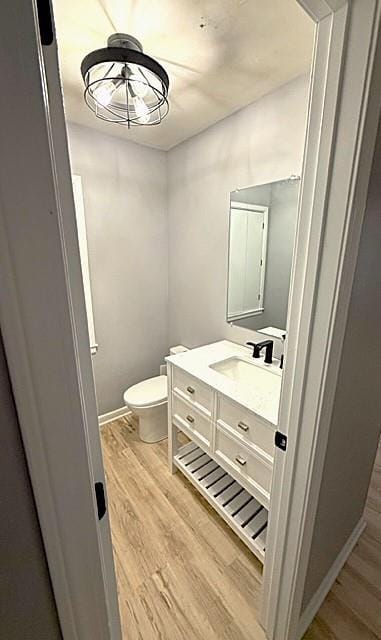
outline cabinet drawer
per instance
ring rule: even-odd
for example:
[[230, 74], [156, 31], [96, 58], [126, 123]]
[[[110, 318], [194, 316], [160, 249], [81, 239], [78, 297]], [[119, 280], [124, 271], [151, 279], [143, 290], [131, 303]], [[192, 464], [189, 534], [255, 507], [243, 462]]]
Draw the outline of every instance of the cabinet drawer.
[[217, 426], [216, 430], [215, 445], [215, 456], [232, 468], [250, 483], [254, 485], [258, 485], [266, 495], [270, 493], [272, 473], [272, 465], [265, 462], [255, 455], [253, 451], [248, 449], [241, 441], [227, 434], [224, 430]]
[[221, 425], [221, 421], [227, 425], [246, 441], [250, 444], [254, 445], [273, 458], [275, 449], [274, 440], [275, 435], [274, 430], [263, 422], [252, 413], [239, 406], [222, 396], [219, 396], [218, 405], [218, 411], [217, 420]]
[[175, 395], [173, 395], [173, 400], [172, 413], [173, 417], [180, 427], [180, 429], [182, 425], [185, 429], [185, 433], [187, 430], [200, 439], [203, 444], [207, 444], [209, 447], [211, 434], [211, 424], [210, 419], [202, 415], [190, 405]]
[[173, 390], [183, 398], [184, 398], [198, 409], [211, 417], [213, 401], [213, 391], [197, 379], [174, 366], [173, 371], [173, 381], [172, 386]]

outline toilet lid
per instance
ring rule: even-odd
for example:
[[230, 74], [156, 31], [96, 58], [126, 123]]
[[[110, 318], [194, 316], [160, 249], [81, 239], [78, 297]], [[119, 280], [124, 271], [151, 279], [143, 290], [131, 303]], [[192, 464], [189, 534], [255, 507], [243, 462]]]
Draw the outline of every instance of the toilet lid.
[[124, 400], [127, 405], [142, 407], [157, 404], [167, 400], [167, 375], [161, 375], [143, 381], [130, 387], [124, 394]]

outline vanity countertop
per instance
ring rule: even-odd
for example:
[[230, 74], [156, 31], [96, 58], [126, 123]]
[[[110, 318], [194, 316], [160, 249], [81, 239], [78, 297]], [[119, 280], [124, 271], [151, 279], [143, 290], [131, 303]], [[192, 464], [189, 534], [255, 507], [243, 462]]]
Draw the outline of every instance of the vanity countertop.
[[229, 358], [237, 357], [252, 363], [252, 350], [247, 347], [225, 340], [192, 349], [182, 353], [167, 357], [167, 361], [187, 372], [232, 400], [240, 404], [270, 423], [273, 427], [277, 425], [278, 419], [282, 372], [279, 366], [279, 361], [274, 359], [272, 366], [265, 364], [262, 357], [256, 360], [255, 365], [272, 374], [271, 384], [268, 390], [257, 390], [254, 386], [250, 387], [238, 383], [219, 372], [212, 369], [211, 365]]

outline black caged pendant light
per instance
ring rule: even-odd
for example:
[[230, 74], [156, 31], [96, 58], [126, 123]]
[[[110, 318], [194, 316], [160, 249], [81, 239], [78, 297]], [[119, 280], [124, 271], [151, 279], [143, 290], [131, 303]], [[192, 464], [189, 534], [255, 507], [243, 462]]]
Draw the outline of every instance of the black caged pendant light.
[[169, 79], [165, 70], [157, 61], [143, 53], [143, 48], [139, 41], [130, 35], [119, 33], [115, 33], [108, 38], [107, 47], [93, 51], [84, 58], [81, 65], [81, 71], [85, 86], [84, 97], [87, 104], [97, 117], [103, 120], [127, 126], [158, 125], [167, 114], [169, 109], [168, 100]]

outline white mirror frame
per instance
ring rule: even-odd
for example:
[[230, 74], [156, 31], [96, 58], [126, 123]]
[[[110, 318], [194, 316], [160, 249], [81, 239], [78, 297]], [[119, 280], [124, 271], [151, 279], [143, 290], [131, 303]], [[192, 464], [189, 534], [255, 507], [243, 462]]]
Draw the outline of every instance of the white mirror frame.
[[379, 50], [380, 4], [379, 0], [297, 0], [317, 23], [306, 145], [301, 189], [296, 247], [292, 274], [288, 318], [288, 335], [278, 429], [288, 437], [287, 455], [277, 449], [274, 462], [273, 483], [280, 488], [272, 497], [263, 586], [262, 623], [270, 640], [301, 639], [331, 586], [328, 582], [302, 614], [301, 606], [324, 460], [343, 337], [359, 243], [381, 103], [381, 63]]

